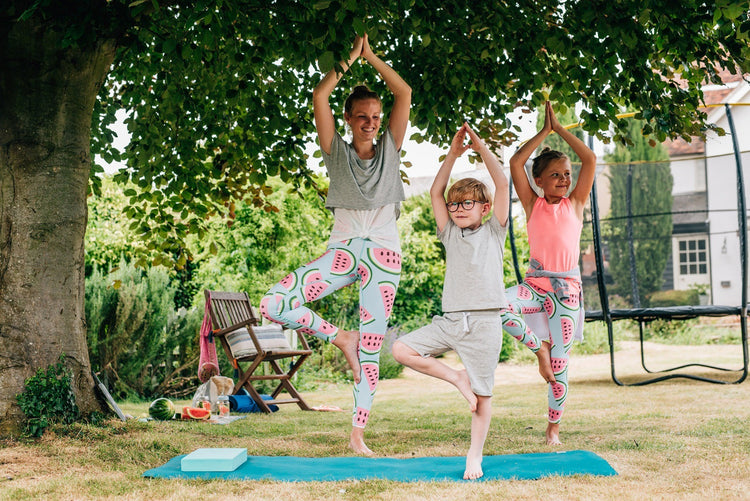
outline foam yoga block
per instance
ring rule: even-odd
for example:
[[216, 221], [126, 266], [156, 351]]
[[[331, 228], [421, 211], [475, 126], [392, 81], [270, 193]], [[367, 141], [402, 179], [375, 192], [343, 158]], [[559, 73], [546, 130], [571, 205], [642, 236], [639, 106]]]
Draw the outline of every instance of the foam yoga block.
[[181, 471], [200, 472], [227, 472], [235, 470], [247, 461], [247, 448], [201, 448], [183, 457], [180, 462], [181, 466]]

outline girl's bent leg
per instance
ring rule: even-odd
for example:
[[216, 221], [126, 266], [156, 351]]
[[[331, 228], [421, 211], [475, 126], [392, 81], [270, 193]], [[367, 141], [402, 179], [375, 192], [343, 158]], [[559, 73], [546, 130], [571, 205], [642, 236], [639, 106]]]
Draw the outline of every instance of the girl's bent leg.
[[506, 294], [510, 302], [510, 309], [505, 311], [503, 315], [503, 329], [526, 346], [537, 356], [540, 375], [547, 382], [554, 382], [554, 377], [550, 357], [550, 342], [540, 341], [527, 324], [521, 314], [536, 313], [541, 313], [544, 298], [531, 288], [522, 284], [506, 290]]

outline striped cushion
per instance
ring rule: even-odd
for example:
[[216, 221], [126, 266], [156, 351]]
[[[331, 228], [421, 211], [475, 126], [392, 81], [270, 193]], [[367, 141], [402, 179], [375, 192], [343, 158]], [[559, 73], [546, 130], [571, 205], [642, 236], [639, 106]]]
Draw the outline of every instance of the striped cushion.
[[[276, 324], [252, 327], [261, 347], [264, 351], [277, 350], [291, 350], [291, 347], [280, 325]], [[235, 358], [240, 358], [257, 355], [257, 351], [253, 342], [246, 328], [242, 328], [225, 335], [232, 353]]]

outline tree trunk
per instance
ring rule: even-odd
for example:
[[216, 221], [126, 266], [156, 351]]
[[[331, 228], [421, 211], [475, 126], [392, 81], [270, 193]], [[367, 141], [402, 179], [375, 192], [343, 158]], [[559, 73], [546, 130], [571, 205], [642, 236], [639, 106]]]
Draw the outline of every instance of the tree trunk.
[[72, 370], [76, 401], [83, 416], [103, 408], [94, 391], [87, 345], [84, 312], [84, 236], [87, 220], [87, 188], [90, 169], [90, 129], [95, 99], [114, 58], [115, 41], [100, 41], [93, 46], [59, 48], [62, 36], [39, 21], [32, 20], [0, 26], [0, 436], [15, 432], [23, 417], [15, 397], [24, 390], [24, 381], [38, 370], [54, 363], [64, 354], [66, 366]]

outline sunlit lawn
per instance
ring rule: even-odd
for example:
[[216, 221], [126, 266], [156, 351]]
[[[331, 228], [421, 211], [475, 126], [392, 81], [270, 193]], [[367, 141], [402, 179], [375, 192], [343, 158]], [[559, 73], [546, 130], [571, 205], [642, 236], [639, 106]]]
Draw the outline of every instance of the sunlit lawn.
[[[304, 412], [289, 404], [273, 415], [254, 414], [224, 427], [198, 422], [109, 422], [104, 426], [77, 426], [48, 433], [39, 441], [5, 441], [0, 450], [0, 499], [445, 499], [738, 499], [750, 499], [750, 384], [718, 385], [679, 379], [641, 387], [619, 387], [611, 382], [609, 355], [574, 355], [571, 364], [571, 391], [562, 426], [563, 450], [589, 449], [607, 460], [620, 474], [614, 477], [556, 477], [532, 481], [401, 483], [381, 480], [371, 481], [284, 483], [265, 481], [196, 481], [145, 479], [141, 473], [201, 447], [247, 447], [249, 455], [329, 456], [350, 455], [347, 446], [350, 423], [351, 389], [344, 384], [305, 394], [311, 405], [339, 406], [348, 412]], [[368, 445], [381, 455], [395, 457], [464, 455], [468, 446], [470, 416], [466, 403], [451, 386], [407, 370], [399, 379], [382, 381], [367, 430]], [[557, 450], [544, 445], [546, 390], [533, 365], [500, 365], [497, 370], [493, 420], [485, 454], [516, 454]], [[684, 347], [648, 344], [647, 349], [655, 368], [663, 368], [691, 357], [732, 367], [741, 367], [741, 347], [722, 345]], [[619, 377], [632, 382], [640, 372], [636, 343], [620, 343], [616, 362]], [[124, 411], [138, 417], [146, 413], [147, 404], [121, 404]]]

